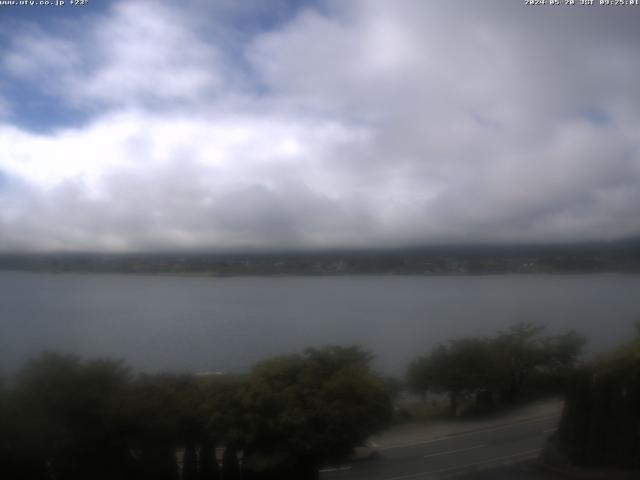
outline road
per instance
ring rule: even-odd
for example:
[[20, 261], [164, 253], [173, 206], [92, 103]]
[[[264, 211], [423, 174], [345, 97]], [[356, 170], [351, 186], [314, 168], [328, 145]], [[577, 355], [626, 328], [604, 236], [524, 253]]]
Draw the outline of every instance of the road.
[[[464, 475], [464, 479], [483, 478], [495, 478], [488, 475], [487, 470], [495, 469], [496, 478], [525, 478], [537, 479], [556, 478], [550, 475], [538, 474], [525, 475], [524, 471], [531, 466], [529, 461], [538, 455], [545, 441], [556, 428], [559, 418], [558, 413], [486, 429], [428, 441], [406, 446], [385, 448], [381, 452], [381, 459], [358, 462], [332, 469], [324, 469], [321, 473], [321, 480], [420, 480], [443, 478]], [[520, 469], [522, 474], [514, 477], [509, 469]]]

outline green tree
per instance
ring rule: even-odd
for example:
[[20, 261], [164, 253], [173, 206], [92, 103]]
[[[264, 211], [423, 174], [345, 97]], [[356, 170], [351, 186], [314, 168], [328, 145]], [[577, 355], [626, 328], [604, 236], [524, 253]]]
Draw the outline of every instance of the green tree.
[[510, 403], [515, 402], [519, 397], [525, 383], [540, 365], [545, 362], [545, 354], [543, 346], [543, 341], [540, 335], [544, 330], [542, 326], [529, 323], [521, 323], [515, 325], [505, 332], [501, 332], [495, 340], [494, 344], [501, 358], [500, 367], [500, 376], [502, 380], [501, 392], [504, 400]]
[[575, 366], [585, 342], [584, 338], [574, 332], [570, 332], [555, 336], [542, 336], [545, 327], [528, 323], [514, 325], [508, 330], [490, 338], [462, 338], [438, 345], [430, 354], [418, 358], [411, 363], [407, 372], [407, 383], [413, 391], [425, 395], [427, 390], [445, 392], [449, 397], [451, 414], [458, 414], [460, 398], [473, 395], [476, 400], [476, 408], [482, 409], [492, 408], [494, 393], [500, 393], [504, 402], [513, 403], [519, 399], [524, 388], [534, 375], [559, 382], [566, 381], [568, 374]]
[[407, 370], [406, 379], [407, 388], [412, 392], [420, 395], [424, 403], [427, 398], [427, 393], [432, 385], [432, 380], [429, 367], [429, 356], [421, 356], [411, 362]]
[[224, 480], [239, 480], [241, 476], [237, 451], [237, 449], [234, 444], [228, 444], [225, 448], [223, 456], [223, 461], [222, 476]]
[[196, 438], [199, 433], [198, 413], [195, 407], [197, 403], [197, 391], [192, 377], [188, 375], [159, 374], [139, 376], [133, 384], [129, 404], [130, 411], [136, 422], [132, 447], [136, 453], [141, 477], [147, 479], [174, 480], [178, 478], [178, 466], [176, 462], [176, 450], [183, 450], [183, 472], [192, 480], [197, 473]]
[[640, 435], [638, 428], [640, 421], [640, 333], [636, 338], [602, 356], [595, 361], [578, 370], [572, 377], [565, 402], [565, 406], [555, 441], [556, 457], [566, 459], [569, 463], [586, 466], [631, 469], [635, 472], [640, 469]]
[[148, 478], [176, 478], [178, 474], [174, 453], [181, 452], [181, 480], [214, 480], [220, 477], [220, 469], [214, 454], [215, 447], [238, 435], [236, 430], [240, 413], [237, 399], [239, 383], [235, 378], [224, 376], [202, 376], [162, 374], [141, 376], [133, 383], [131, 408], [137, 421], [136, 449], [142, 470]]
[[[241, 401], [241, 390], [244, 384], [244, 378], [236, 375], [213, 375], [199, 378], [203, 392], [202, 410], [206, 428], [206, 433], [200, 453], [201, 463], [200, 476], [202, 480], [216, 480], [222, 473], [222, 478], [233, 480], [240, 477], [237, 455], [237, 447], [243, 435], [241, 421], [244, 412]], [[222, 472], [213, 454], [215, 446], [224, 448], [224, 454]], [[207, 473], [208, 466], [202, 467], [202, 461], [204, 457], [206, 464], [210, 465], [211, 473]]]
[[547, 377], [560, 374], [566, 375], [566, 371], [572, 369], [576, 364], [586, 342], [584, 338], [575, 332], [571, 331], [557, 336], [542, 336], [545, 327], [530, 323], [521, 323], [511, 327], [508, 331], [500, 333], [493, 342], [495, 350], [499, 356], [498, 371], [503, 399], [509, 403], [514, 403], [519, 399], [526, 384], [534, 374], [541, 374]]
[[454, 415], [459, 414], [459, 402], [461, 397], [471, 395], [477, 395], [481, 392], [491, 390], [496, 383], [495, 372], [497, 359], [489, 341], [481, 338], [465, 338], [438, 345], [432, 353], [417, 360], [410, 367], [409, 371], [415, 388], [428, 388], [435, 391], [448, 393], [450, 413]]
[[368, 437], [386, 425], [391, 415], [391, 404], [388, 392], [383, 383], [370, 369], [371, 355], [357, 347], [328, 347], [323, 349], [308, 349], [302, 354], [278, 357], [256, 365], [250, 375], [242, 395], [242, 400], [246, 415], [244, 419], [244, 455], [243, 464], [248, 473], [258, 474], [263, 478], [317, 478], [319, 465], [329, 462], [341, 461], [351, 453], [354, 447], [364, 443]]
[[130, 376], [128, 368], [118, 362], [104, 360], [82, 361], [76, 357], [53, 354], [44, 354], [36, 360], [29, 362], [17, 378], [12, 397], [11, 413], [15, 427], [11, 439], [15, 446], [17, 461], [32, 471], [32, 478], [55, 478], [61, 480], [69, 480], [85, 478], [104, 479], [129, 478], [132, 474], [132, 460], [127, 447], [128, 419], [122, 403]]

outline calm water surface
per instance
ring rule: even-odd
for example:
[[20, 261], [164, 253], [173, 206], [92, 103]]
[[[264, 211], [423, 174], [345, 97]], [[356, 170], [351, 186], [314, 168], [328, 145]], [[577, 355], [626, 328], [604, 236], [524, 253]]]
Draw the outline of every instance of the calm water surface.
[[626, 339], [632, 332], [632, 322], [640, 320], [640, 275], [527, 275], [427, 277], [417, 276], [287, 277], [216, 278], [73, 274], [62, 275], [0, 272], [0, 374], [14, 371], [26, 359], [43, 350], [71, 352], [87, 356], [120, 357], [139, 370], [201, 371], [206, 370], [242, 371], [256, 361], [273, 355], [326, 344], [361, 344], [377, 354], [377, 366], [390, 373], [402, 373], [408, 362], [440, 341], [463, 335], [491, 334], [517, 321], [543, 322], [552, 331], [575, 328], [590, 338], [590, 351], [599, 351]]

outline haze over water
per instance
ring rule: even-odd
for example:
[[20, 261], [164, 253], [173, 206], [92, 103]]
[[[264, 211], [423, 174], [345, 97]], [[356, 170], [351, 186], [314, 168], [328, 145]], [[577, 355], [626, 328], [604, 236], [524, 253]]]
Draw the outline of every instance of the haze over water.
[[376, 366], [387, 373], [402, 374], [408, 362], [440, 341], [467, 335], [489, 335], [516, 322], [529, 321], [546, 324], [551, 332], [572, 328], [589, 337], [588, 351], [592, 353], [622, 342], [633, 330], [633, 322], [640, 319], [640, 278], [636, 275], [527, 275], [455, 276], [240, 277], [226, 278], [68, 274], [62, 275], [0, 272], [0, 374], [12, 373], [28, 358], [46, 349], [95, 356], [121, 358], [140, 371], [244, 371], [257, 360], [311, 346], [360, 344], [376, 353]]

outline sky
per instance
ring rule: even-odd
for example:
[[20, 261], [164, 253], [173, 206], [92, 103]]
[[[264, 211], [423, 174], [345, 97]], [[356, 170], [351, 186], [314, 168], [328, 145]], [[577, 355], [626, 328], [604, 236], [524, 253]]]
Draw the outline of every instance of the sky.
[[512, 0], [425, 1], [421, 0], [152, 0], [90, 0], [84, 5], [13, 5], [0, 1], [0, 252], [83, 251], [109, 252], [356, 248], [385, 248], [437, 244], [572, 242], [619, 239], [640, 234], [640, 6], [562, 5], [531, 6]]

